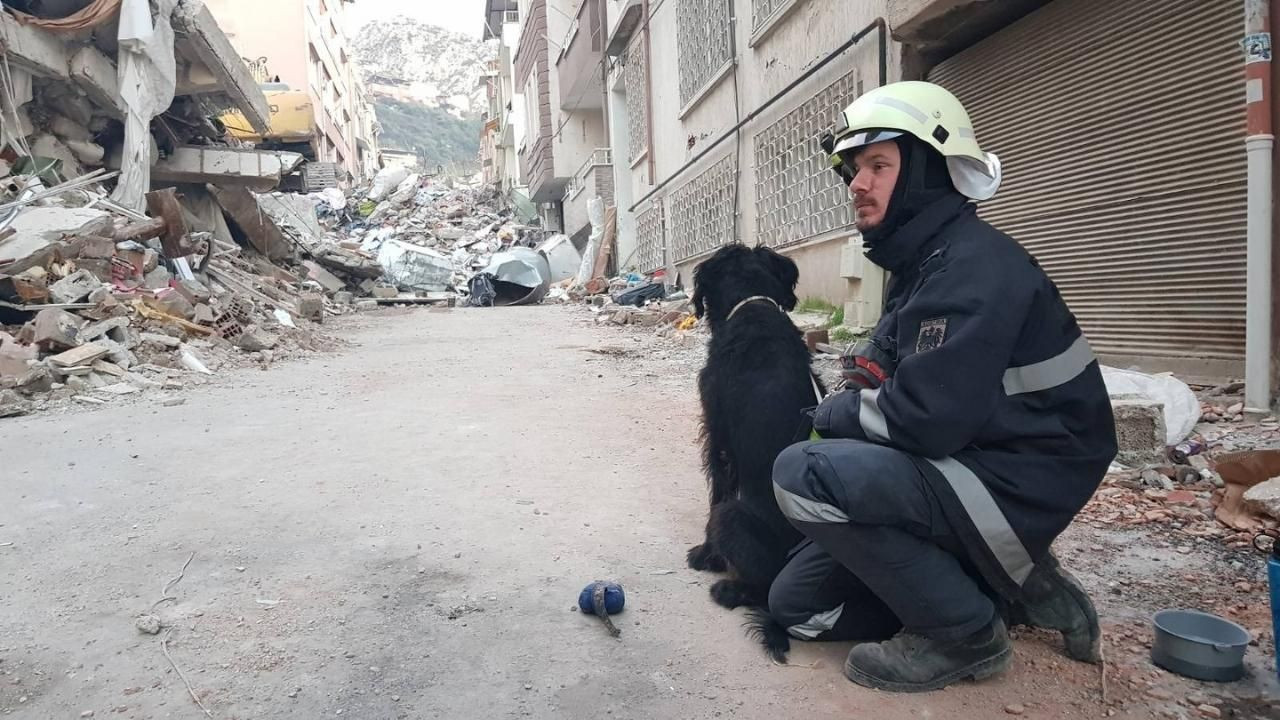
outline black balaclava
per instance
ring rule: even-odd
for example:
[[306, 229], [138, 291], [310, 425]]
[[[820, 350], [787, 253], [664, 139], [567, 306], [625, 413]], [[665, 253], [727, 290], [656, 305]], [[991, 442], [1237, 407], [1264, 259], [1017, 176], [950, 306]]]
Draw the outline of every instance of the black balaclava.
[[924, 209], [943, 198], [951, 196], [960, 197], [952, 182], [944, 157], [933, 148], [910, 134], [904, 134], [894, 139], [901, 153], [901, 168], [885, 216], [879, 225], [862, 233], [866, 256], [877, 265], [891, 271], [899, 270], [902, 264], [911, 260], [918, 248], [901, 247], [894, 237], [897, 232]]

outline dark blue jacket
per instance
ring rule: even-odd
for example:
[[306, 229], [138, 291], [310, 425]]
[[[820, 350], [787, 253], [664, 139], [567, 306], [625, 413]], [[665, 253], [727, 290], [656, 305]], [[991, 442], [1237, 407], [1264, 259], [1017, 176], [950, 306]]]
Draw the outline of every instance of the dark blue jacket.
[[825, 438], [854, 438], [893, 446], [913, 455], [939, 498], [949, 521], [961, 534], [975, 562], [995, 589], [1013, 597], [1033, 566], [1096, 491], [1117, 451], [1113, 416], [1098, 362], [1054, 284], [1023, 247], [976, 216], [974, 205], [954, 195], [933, 203], [892, 235], [890, 260], [875, 259], [895, 270], [883, 316], [872, 336], [898, 360], [891, 377], [875, 390], [845, 391], [829, 397], [814, 411], [814, 429]]

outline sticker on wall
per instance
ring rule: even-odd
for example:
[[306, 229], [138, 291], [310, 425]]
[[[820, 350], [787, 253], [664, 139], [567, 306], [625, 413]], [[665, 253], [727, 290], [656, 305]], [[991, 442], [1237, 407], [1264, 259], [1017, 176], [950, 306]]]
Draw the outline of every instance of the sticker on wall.
[[1242, 43], [1245, 52], [1246, 64], [1261, 62], [1270, 62], [1272, 58], [1271, 41], [1271, 33], [1257, 33], [1245, 36]]

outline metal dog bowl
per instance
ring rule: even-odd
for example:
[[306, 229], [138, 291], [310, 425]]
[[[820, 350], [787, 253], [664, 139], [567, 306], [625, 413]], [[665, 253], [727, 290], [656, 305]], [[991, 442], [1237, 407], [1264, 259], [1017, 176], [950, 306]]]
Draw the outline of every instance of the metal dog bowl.
[[1154, 616], [1155, 638], [1151, 652], [1152, 661], [1157, 665], [1172, 672], [1199, 680], [1226, 682], [1240, 679], [1244, 674], [1243, 658], [1251, 638], [1247, 630], [1239, 625], [1214, 615], [1192, 610], [1171, 610], [1158, 611]]

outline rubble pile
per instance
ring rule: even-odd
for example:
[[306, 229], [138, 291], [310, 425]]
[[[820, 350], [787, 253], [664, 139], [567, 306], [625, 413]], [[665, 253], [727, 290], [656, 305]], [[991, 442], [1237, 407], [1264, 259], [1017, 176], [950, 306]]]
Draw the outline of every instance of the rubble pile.
[[456, 297], [469, 297], [471, 279], [489, 267], [496, 256], [516, 248], [535, 248], [549, 244], [547, 231], [514, 222], [511, 211], [500, 208], [498, 196], [493, 191], [457, 186], [452, 182], [393, 168], [380, 171], [371, 184], [349, 197], [334, 188], [307, 196], [308, 206], [299, 208], [296, 203], [286, 205], [285, 196], [276, 193], [265, 207], [298, 244], [306, 277], [321, 284], [329, 294], [348, 293], [354, 298], [371, 297], [378, 301], [433, 301], [456, 302]]
[[[59, 192], [0, 211], [0, 402], [0, 417], [22, 414], [66, 398], [93, 405], [153, 388], [176, 389], [193, 377], [209, 376], [229, 362], [269, 364], [295, 351], [320, 349], [334, 342], [313, 331], [329, 309], [320, 286], [269, 261], [255, 251], [187, 227], [181, 204], [172, 188], [146, 195], [153, 217], [106, 203], [94, 183], [83, 183], [78, 189]], [[23, 197], [38, 177], [3, 173], [0, 207]]]

